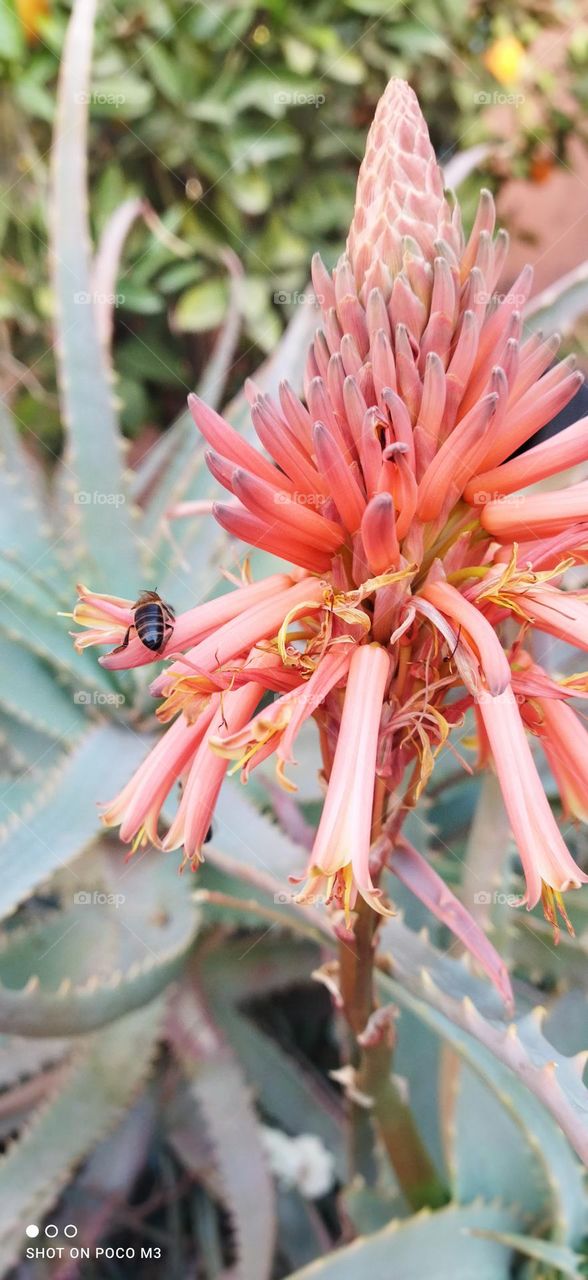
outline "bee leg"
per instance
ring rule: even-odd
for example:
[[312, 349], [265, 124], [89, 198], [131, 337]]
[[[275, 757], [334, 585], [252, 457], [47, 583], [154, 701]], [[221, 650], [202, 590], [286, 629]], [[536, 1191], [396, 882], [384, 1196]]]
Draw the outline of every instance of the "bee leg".
[[128, 646], [131, 632], [134, 628], [132, 623], [128, 628], [122, 643], [117, 647], [111, 651], [111, 656], [118, 653], [123, 652], [126, 648]]
[[166, 646], [173, 633], [174, 629], [174, 624], [169, 621], [165, 623], [164, 630], [164, 637], [163, 642], [159, 651], [161, 653]]
[[163, 602], [162, 603], [162, 608], [165, 615], [168, 620], [172, 626], [175, 621], [175, 612], [173, 608], [169, 605]]

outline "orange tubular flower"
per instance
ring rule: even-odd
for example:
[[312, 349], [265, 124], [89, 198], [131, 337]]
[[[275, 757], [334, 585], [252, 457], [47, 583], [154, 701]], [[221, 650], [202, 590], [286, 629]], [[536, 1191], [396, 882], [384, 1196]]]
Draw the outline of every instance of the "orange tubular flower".
[[[588, 881], [588, 877], [575, 864], [558, 830], [533, 759], [512, 689], [508, 688], [496, 697], [488, 696], [479, 700], [479, 708], [489, 740], [509, 818], [522, 859], [527, 884], [526, 901], [529, 907], [535, 906], [542, 894], [549, 898]], [[559, 708], [573, 716], [570, 707], [563, 706]]]
[[566, 815], [588, 823], [588, 732], [573, 709], [561, 699], [539, 698], [538, 703], [542, 719], [537, 732], [556, 781]]
[[[583, 819], [588, 811], [588, 774], [572, 767], [578, 728], [566, 703], [574, 686], [554, 681], [531, 661], [525, 647], [533, 627], [588, 649], [588, 605], [579, 593], [565, 590], [564, 569], [588, 555], [588, 480], [559, 491], [521, 495], [515, 491], [583, 462], [588, 455], [588, 425], [585, 419], [522, 457], [511, 456], [573, 397], [582, 379], [569, 360], [553, 364], [558, 342], [522, 335], [522, 312], [531, 288], [531, 270], [524, 270], [505, 295], [496, 292], [508, 248], [504, 232], [494, 235], [495, 211], [491, 194], [483, 191], [469, 239], [464, 238], [458, 204], [448, 198], [418, 103], [407, 83], [393, 79], [378, 106], [359, 175], [355, 210], [345, 252], [331, 273], [316, 257], [312, 276], [322, 318], [308, 354], [302, 399], [284, 382], [276, 400], [251, 388], [251, 413], [260, 448], [255, 448], [195, 395], [189, 400], [196, 427], [208, 442], [208, 467], [229, 496], [214, 506], [217, 521], [236, 538], [286, 559], [289, 572], [231, 592], [179, 616], [162, 655], [175, 658], [151, 688], [167, 698], [160, 718], [177, 717], [148, 761], [106, 814], [127, 839], [157, 839], [156, 816], [173, 778], [185, 778], [184, 796], [163, 847], [184, 844], [185, 856], [196, 863], [228, 757], [247, 774], [274, 752], [282, 782], [300, 724], [311, 714], [319, 726], [326, 797], [302, 897], [324, 896], [350, 912], [359, 893], [377, 912], [389, 909], [378, 883], [383, 838], [389, 850], [400, 847], [402, 821], [429, 778], [438, 751], [469, 705], [476, 708], [485, 759], [491, 753], [523, 864], [530, 907], [541, 897], [552, 920], [562, 891], [584, 881], [557, 831], [533, 761], [528, 734], [540, 734], [569, 812]], [[132, 603], [82, 592], [75, 618], [90, 631], [76, 643], [119, 643], [132, 618]], [[100, 660], [111, 669], [138, 665], [154, 658], [133, 634], [126, 649]], [[409, 883], [430, 904], [440, 895], [412, 857]], [[489, 972], [487, 947], [471, 945]], [[378, 834], [378, 855], [370, 866], [370, 840]]]
[[333, 899], [348, 908], [355, 906], [357, 891], [379, 911], [381, 893], [372, 883], [369, 863], [373, 813], [373, 798], [379, 727], [386, 688], [390, 672], [390, 657], [384, 648], [376, 644], [357, 646], [351, 660], [335, 753], [325, 802], [309, 866], [309, 882], [299, 896], [301, 901], [310, 900], [322, 892], [328, 900]]

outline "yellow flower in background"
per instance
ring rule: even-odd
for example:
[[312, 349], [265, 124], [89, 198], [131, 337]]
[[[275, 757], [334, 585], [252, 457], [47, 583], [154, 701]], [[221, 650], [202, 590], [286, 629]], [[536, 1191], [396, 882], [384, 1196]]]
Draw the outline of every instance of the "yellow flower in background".
[[484, 64], [498, 82], [505, 85], [515, 82], [519, 75], [525, 52], [523, 46], [516, 37], [510, 35], [495, 40], [488, 48], [483, 56]]
[[32, 42], [38, 39], [40, 23], [43, 18], [48, 14], [49, 8], [48, 0], [16, 0], [16, 10], [28, 41]]

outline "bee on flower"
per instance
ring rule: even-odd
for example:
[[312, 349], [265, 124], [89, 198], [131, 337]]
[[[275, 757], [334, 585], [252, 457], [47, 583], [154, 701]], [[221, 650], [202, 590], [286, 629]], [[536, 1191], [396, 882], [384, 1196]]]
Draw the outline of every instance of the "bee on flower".
[[[551, 765], [566, 813], [584, 821], [588, 806], [588, 733], [569, 701], [586, 694], [585, 677], [557, 682], [532, 659], [532, 632], [542, 632], [588, 650], [588, 605], [582, 593], [564, 589], [565, 570], [588, 559], [588, 481], [543, 493], [528, 487], [587, 460], [588, 418], [517, 457], [520, 448], [573, 398], [582, 380], [570, 359], [554, 364], [557, 340], [523, 336], [522, 311], [531, 289], [531, 270], [525, 269], [504, 296], [496, 293], [507, 255], [507, 236], [496, 229], [493, 197], [483, 190], [470, 236], [464, 237], [459, 206], [448, 198], [416, 96], [406, 83], [392, 80], [377, 108], [359, 174], [355, 210], [345, 251], [331, 274], [317, 256], [312, 279], [322, 315], [306, 361], [303, 399], [285, 382], [276, 400], [250, 387], [251, 416], [260, 447], [254, 447], [195, 395], [189, 399], [196, 428], [208, 444], [207, 467], [228, 496], [212, 508], [219, 524], [243, 544], [267, 550], [290, 566], [260, 582], [244, 581], [222, 596], [179, 615], [160, 656], [172, 659], [151, 685], [166, 732], [103, 817], [127, 842], [184, 850], [184, 861], [196, 866], [227, 768], [240, 769], [245, 780], [259, 764], [274, 755], [279, 781], [291, 788], [297, 734], [309, 716], [316, 720], [326, 797], [299, 900], [323, 896], [349, 917], [360, 896], [377, 913], [390, 911], [378, 874], [403, 846], [402, 823], [425, 788], [437, 755], [470, 708], [476, 717], [480, 763], [496, 771], [524, 870], [527, 908], [542, 900], [549, 920], [564, 912], [561, 894], [587, 881], [564, 843], [542, 786], [531, 743], [535, 740]], [[132, 603], [81, 590], [75, 618], [88, 629], [75, 643], [119, 644], [132, 622]], [[154, 657], [133, 634], [125, 648], [99, 659], [110, 670], [140, 666]], [[167, 833], [160, 830], [161, 806], [178, 778], [184, 781], [180, 805]], [[412, 850], [410, 884], [426, 898], [434, 871]]]

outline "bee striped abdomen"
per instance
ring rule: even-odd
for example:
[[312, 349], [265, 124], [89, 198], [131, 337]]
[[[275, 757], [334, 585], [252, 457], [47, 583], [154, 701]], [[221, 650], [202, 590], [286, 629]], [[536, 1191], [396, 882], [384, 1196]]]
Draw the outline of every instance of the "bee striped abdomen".
[[159, 602], [149, 602], [138, 606], [134, 615], [134, 623], [138, 637], [146, 648], [154, 652], [158, 651], [164, 646], [165, 632], [165, 619], [163, 610]]

